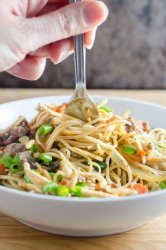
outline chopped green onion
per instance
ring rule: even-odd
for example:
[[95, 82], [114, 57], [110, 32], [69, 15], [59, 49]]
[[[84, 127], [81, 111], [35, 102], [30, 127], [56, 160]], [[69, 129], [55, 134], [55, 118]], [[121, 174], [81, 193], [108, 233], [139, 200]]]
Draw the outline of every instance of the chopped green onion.
[[75, 185], [81, 187], [85, 187], [86, 185], [86, 183], [84, 182], [79, 182]]
[[32, 182], [30, 178], [25, 174], [24, 177], [24, 181], [27, 183], [32, 184]]
[[160, 182], [159, 186], [160, 186], [161, 189], [166, 189], [166, 182]]
[[158, 148], [164, 148], [165, 149], [166, 148], [166, 144], [162, 143], [164, 144], [160, 144], [159, 143]]
[[12, 173], [16, 173], [22, 171], [23, 169], [23, 167], [20, 160], [19, 155], [16, 155], [12, 160], [12, 162], [10, 166], [9, 167], [9, 168]]
[[52, 180], [55, 174], [54, 172], [49, 172], [49, 173], [52, 178]]
[[19, 172], [23, 170], [23, 166], [21, 165], [16, 164], [18, 163], [13, 163], [9, 166], [9, 170], [13, 173], [15, 173]]
[[12, 163], [14, 163], [20, 165], [21, 164], [20, 159], [18, 154], [13, 158]]
[[96, 162], [99, 164], [102, 170], [107, 168], [108, 166], [106, 162], [98, 162], [100, 161]]
[[49, 193], [53, 191], [55, 192], [58, 186], [53, 182], [50, 183], [44, 186], [43, 190], [45, 193]]
[[103, 110], [107, 113], [111, 113], [112, 111], [109, 107], [105, 106], [102, 106], [99, 108]]
[[58, 196], [67, 197], [69, 194], [69, 189], [65, 186], [58, 186], [55, 191], [55, 194]]
[[53, 130], [53, 126], [50, 124], [42, 124], [44, 125], [40, 126], [39, 131], [39, 135], [42, 135], [43, 136], [48, 134], [52, 132]]
[[81, 197], [82, 197], [82, 187], [77, 185], [70, 190], [70, 191], [72, 195], [72, 196]]
[[40, 149], [39, 148], [37, 144], [33, 144], [31, 148], [29, 149], [32, 154], [39, 152]]
[[123, 148], [124, 152], [130, 155], [134, 155], [136, 152], [136, 148], [132, 146], [128, 145], [124, 145]]
[[51, 162], [52, 161], [52, 157], [51, 156], [44, 153], [41, 153], [39, 159], [41, 160], [43, 164], [47, 164]]
[[4, 156], [0, 159], [0, 163], [2, 163], [5, 167], [9, 168], [9, 167], [11, 164], [13, 159], [11, 158], [13, 157], [8, 156]]
[[62, 181], [63, 176], [62, 175], [58, 175], [57, 178], [58, 183], [59, 182]]
[[7, 156], [3, 156], [0, 161], [0, 163], [1, 163], [6, 167], [13, 173], [16, 173], [23, 170], [23, 167], [18, 154], [17, 156], [16, 154], [16, 156], [12, 158], [13, 157]]
[[[108, 166], [106, 162], [95, 161], [95, 163], [97, 163], [101, 169], [102, 170], [106, 169]], [[95, 165], [93, 165], [93, 168], [97, 171], [100, 169]], [[88, 162], [84, 162], [82, 163], [89, 166]]]
[[[96, 161], [96, 162], [99, 166], [101, 169], [102, 170], [106, 169], [108, 166], [106, 162], [104, 162]], [[98, 171], [98, 167], [94, 165], [93, 168], [97, 171]]]

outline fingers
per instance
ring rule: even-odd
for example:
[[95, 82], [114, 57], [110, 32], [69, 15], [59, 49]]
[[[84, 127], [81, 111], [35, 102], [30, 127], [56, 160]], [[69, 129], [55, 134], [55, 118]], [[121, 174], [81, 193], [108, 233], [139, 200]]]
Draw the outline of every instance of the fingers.
[[[57, 64], [63, 61], [64, 60], [73, 53], [74, 49], [74, 45], [73, 38], [68, 38], [54, 43], [49, 45], [47, 45], [35, 51], [30, 53], [31, 56], [33, 56], [47, 58], [51, 59], [54, 63], [55, 64]], [[95, 39], [96, 29], [92, 31], [87, 33], [85, 36], [85, 44], [88, 49], [91, 49], [93, 45]]]
[[31, 56], [27, 56], [24, 60], [10, 69], [8, 70], [8, 74], [9, 73], [17, 77], [28, 80], [37, 80], [43, 74], [45, 67], [46, 63], [46, 59], [44, 58], [40, 58]]
[[93, 46], [95, 41], [96, 33], [97, 28], [95, 28], [91, 31], [86, 33], [85, 36], [85, 46], [88, 48], [86, 49], [91, 49]]
[[67, 57], [73, 53], [73, 39], [71, 38], [69, 39], [67, 39], [59, 41], [50, 45], [47, 45], [31, 53], [30, 54], [30, 55], [38, 57], [47, 58], [51, 59], [55, 64], [57, 64], [61, 62], [67, 58]]
[[32, 0], [28, 0], [27, 17], [33, 17], [37, 14], [40, 13], [40, 15], [43, 14], [47, 13], [56, 9], [60, 7], [65, 6], [68, 2], [68, 0], [51, 0], [53, 1], [45, 0], [38, 0], [36, 1]]
[[[50, 13], [42, 16], [29, 19], [26, 20], [27, 24], [26, 25], [26, 36], [29, 37], [27, 40], [29, 46], [29, 51], [35, 50], [45, 45], [79, 34], [87, 32], [98, 26], [103, 22], [104, 22], [108, 15], [108, 9], [102, 2], [86, 1], [84, 2], [79, 2], [75, 4], [71, 4], [59, 9], [59, 10]], [[28, 36], [27, 35], [28, 32]]]
[[56, 1], [49, 3], [46, 5], [45, 6], [43, 9], [35, 13], [38, 14], [35, 16], [41, 16], [47, 14], [56, 10], [65, 6], [66, 4], [67, 6], [68, 1], [61, 1], [59, 2]]
[[36, 1], [32, 0], [29, 0], [28, 3], [27, 13], [27, 17], [31, 17], [35, 16], [39, 11], [40, 13], [40, 9], [41, 11], [46, 4], [47, 4], [48, 0], [40, 0]]

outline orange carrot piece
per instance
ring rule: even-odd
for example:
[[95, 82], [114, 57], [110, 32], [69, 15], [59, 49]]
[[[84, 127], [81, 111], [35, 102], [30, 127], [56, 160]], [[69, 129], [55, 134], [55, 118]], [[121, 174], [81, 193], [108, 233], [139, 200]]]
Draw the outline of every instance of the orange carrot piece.
[[0, 175], [5, 175], [5, 167], [1, 162], [0, 165]]
[[55, 112], [62, 113], [65, 109], [67, 107], [67, 103], [63, 103], [62, 105], [58, 106], [54, 109]]
[[137, 183], [133, 185], [133, 189], [137, 191], [138, 191], [139, 194], [143, 194], [148, 192], [148, 188], [146, 186], [139, 183]]
[[139, 151], [139, 155], [142, 157], [146, 156], [145, 155], [145, 152], [143, 151]]

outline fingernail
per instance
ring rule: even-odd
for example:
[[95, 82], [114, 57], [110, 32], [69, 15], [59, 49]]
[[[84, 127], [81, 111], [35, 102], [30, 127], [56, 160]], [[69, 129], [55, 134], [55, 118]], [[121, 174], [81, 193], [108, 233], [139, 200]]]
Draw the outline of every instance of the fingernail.
[[94, 44], [96, 35], [96, 29], [97, 31], [96, 27], [91, 33], [91, 35], [89, 39], [89, 40], [86, 41], [86, 43], [89, 44], [85, 47], [89, 50], [92, 49], [92, 48]]
[[71, 48], [71, 42], [69, 41], [65, 41], [62, 52], [61, 53], [59, 57], [59, 60], [57, 61], [64, 61], [62, 60], [66, 59], [67, 56], [70, 52]]
[[67, 52], [69, 53], [65, 52], [67, 53], [62, 53], [62, 54], [58, 61], [54, 61], [52, 62], [56, 65], [68, 58], [69, 56], [73, 54], [73, 53], [72, 49], [71, 51]]
[[105, 4], [101, 2], [92, 2], [90, 3], [84, 7], [83, 12], [84, 19], [86, 24], [88, 25], [97, 26], [99, 25], [106, 20], [107, 16], [108, 18], [109, 11]]
[[67, 40], [59, 42], [61, 43], [60, 49], [60, 53], [58, 53], [58, 57], [56, 53], [53, 57], [52, 55], [52, 59], [54, 63], [55, 64], [59, 63], [66, 59], [72, 52], [73, 51], [72, 40]]

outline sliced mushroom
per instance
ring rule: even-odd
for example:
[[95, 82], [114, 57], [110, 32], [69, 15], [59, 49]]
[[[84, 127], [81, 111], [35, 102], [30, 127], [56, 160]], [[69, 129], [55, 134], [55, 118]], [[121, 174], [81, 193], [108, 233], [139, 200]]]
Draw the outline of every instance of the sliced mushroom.
[[16, 143], [20, 137], [27, 135], [29, 132], [29, 126], [27, 121], [23, 116], [19, 116], [17, 120], [11, 126], [4, 130], [1, 130], [0, 133], [0, 146], [5, 146], [14, 143]]

